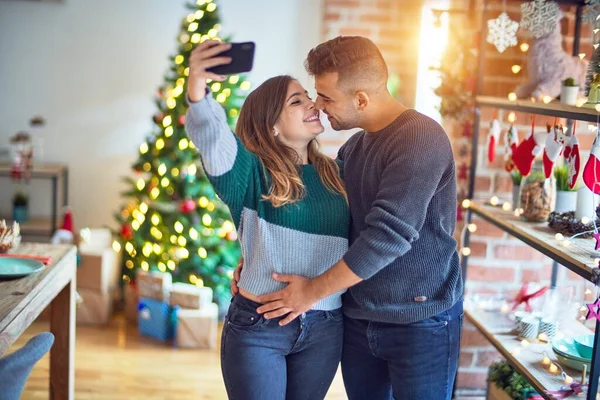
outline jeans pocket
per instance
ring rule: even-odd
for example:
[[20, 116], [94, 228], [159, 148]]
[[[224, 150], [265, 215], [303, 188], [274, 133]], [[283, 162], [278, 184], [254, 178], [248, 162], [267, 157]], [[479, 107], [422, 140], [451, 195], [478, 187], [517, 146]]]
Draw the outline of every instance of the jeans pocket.
[[325, 311], [326, 320], [328, 321], [341, 322], [343, 321], [343, 312], [341, 308], [335, 310]]
[[451, 319], [450, 315], [446, 312], [412, 323], [408, 325], [412, 328], [433, 329], [441, 328], [447, 326], [448, 326], [449, 322]]
[[258, 327], [265, 321], [263, 316], [256, 313], [241, 309], [232, 307], [227, 317], [227, 324], [234, 327], [239, 328], [245, 328], [245, 329]]

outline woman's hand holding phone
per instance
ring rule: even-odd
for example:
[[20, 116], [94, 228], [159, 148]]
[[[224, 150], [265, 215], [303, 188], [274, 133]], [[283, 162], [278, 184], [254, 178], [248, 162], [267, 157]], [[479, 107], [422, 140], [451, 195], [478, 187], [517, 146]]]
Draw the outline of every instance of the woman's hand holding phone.
[[190, 101], [195, 102], [202, 100], [205, 96], [206, 92], [206, 80], [211, 79], [214, 81], [223, 81], [227, 76], [215, 74], [206, 70], [216, 66], [225, 65], [231, 63], [231, 57], [216, 56], [232, 47], [230, 43], [224, 43], [214, 40], [207, 40], [196, 47], [191, 54], [189, 64], [189, 72], [187, 92]]

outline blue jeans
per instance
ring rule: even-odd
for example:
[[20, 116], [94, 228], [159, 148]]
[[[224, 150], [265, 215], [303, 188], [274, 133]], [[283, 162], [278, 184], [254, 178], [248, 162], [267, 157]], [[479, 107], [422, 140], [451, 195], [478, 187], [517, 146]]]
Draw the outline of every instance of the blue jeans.
[[222, 336], [221, 351], [221, 363], [223, 376], [229, 399], [234, 400], [316, 400], [324, 398], [336, 373], [341, 358], [343, 337], [343, 314], [341, 308], [333, 311], [310, 310], [289, 324], [283, 327], [278, 325], [279, 319], [268, 320], [255, 312], [259, 304], [238, 295], [233, 298], [226, 318]]
[[448, 310], [432, 317], [412, 324], [392, 324], [345, 318], [345, 331], [342, 364], [343, 379], [349, 400], [414, 400], [418, 399], [437, 400], [451, 399], [457, 369], [463, 316], [462, 300]]

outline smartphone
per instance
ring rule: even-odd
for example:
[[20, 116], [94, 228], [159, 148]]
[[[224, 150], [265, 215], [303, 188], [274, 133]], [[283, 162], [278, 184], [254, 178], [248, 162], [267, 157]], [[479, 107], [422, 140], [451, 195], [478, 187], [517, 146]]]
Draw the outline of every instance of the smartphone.
[[217, 66], [207, 69], [210, 72], [221, 75], [229, 75], [252, 71], [255, 48], [255, 42], [244, 42], [242, 43], [231, 43], [231, 48], [228, 50], [218, 54], [218, 56], [231, 57], [231, 63]]

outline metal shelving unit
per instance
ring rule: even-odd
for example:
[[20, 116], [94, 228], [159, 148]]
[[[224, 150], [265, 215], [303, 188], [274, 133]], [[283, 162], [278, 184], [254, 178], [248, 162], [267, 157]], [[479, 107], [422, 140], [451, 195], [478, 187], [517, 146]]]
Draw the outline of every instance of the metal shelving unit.
[[[32, 218], [27, 222], [20, 224], [23, 235], [50, 237], [58, 227], [58, 210], [59, 180], [61, 180], [62, 188], [62, 206], [68, 206], [68, 166], [63, 164], [34, 164], [31, 173], [31, 179], [49, 179], [51, 182], [51, 213], [49, 218]], [[11, 177], [11, 165], [7, 164], [0, 164], [0, 177]], [[9, 216], [6, 220], [12, 220]]]
[[[596, 285], [600, 285], [600, 270], [589, 254], [594, 248], [594, 241], [581, 239], [568, 248], [559, 247], [558, 242], [545, 224], [534, 224], [522, 222], [512, 214], [495, 207], [483, 205], [472, 199], [466, 214], [465, 224], [471, 223], [474, 213], [554, 260], [551, 282], [552, 287], [556, 287], [558, 264], [569, 269]], [[479, 64], [475, 91], [476, 99], [472, 142], [471, 163], [468, 190], [468, 198], [473, 199], [474, 195], [478, 150], [478, 143], [481, 119], [481, 107], [488, 107], [563, 118], [567, 119], [569, 124], [573, 120], [596, 122], [598, 118], [598, 112], [594, 109], [567, 106], [556, 102], [545, 103], [526, 100], [511, 101], [507, 99], [479, 95], [483, 87], [484, 71], [484, 57], [486, 44], [487, 22], [485, 15], [488, 1], [483, 0], [483, 6], [479, 47]], [[490, 342], [506, 357], [510, 364], [536, 388], [542, 397], [550, 400], [554, 398], [545, 392], [560, 389], [560, 382], [542, 373], [538, 365], [523, 357], [516, 357], [513, 352], [516, 340], [513, 336], [506, 336], [506, 329], [502, 330], [486, 319], [484, 314], [478, 311], [476, 307], [467, 302], [465, 306], [465, 314]], [[595, 335], [587, 399], [592, 400], [597, 397], [600, 372], [600, 334]], [[561, 4], [576, 6], [575, 33], [573, 45], [573, 54], [578, 56], [581, 32], [581, 19], [585, 0], [554, 0]], [[573, 325], [562, 329], [568, 332], [585, 333], [587, 328], [573, 320]], [[463, 276], [467, 277], [468, 256], [463, 256], [462, 261]], [[465, 234], [464, 246], [468, 247], [471, 233], [468, 229]], [[597, 320], [595, 332], [600, 333], [600, 321]]]

